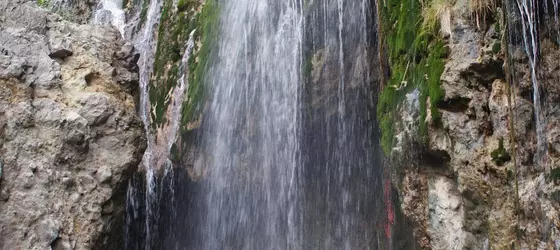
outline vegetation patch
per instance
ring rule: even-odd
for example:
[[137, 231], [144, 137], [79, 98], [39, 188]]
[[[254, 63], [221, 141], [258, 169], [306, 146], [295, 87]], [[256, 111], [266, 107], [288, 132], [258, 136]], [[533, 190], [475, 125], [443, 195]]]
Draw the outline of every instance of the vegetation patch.
[[49, 8], [51, 6], [50, 1], [51, 0], [37, 0], [37, 3], [40, 7], [45, 8]]
[[380, 1], [381, 17], [381, 27], [384, 45], [387, 50], [387, 58], [390, 69], [390, 75], [385, 87], [380, 94], [377, 107], [378, 118], [382, 132], [381, 145], [385, 154], [389, 155], [394, 142], [395, 123], [399, 121], [398, 105], [403, 101], [406, 94], [415, 89], [419, 89], [421, 93], [420, 98], [420, 119], [419, 136], [424, 137], [427, 132], [426, 124], [427, 110], [427, 103], [429, 99], [431, 118], [437, 124], [441, 121], [441, 116], [437, 107], [445, 95], [440, 86], [440, 77], [444, 69], [446, 53], [443, 40], [439, 35], [440, 23], [439, 18], [443, 12], [443, 6], [447, 6], [440, 0], [430, 0], [426, 1], [414, 0], [408, 1], [394, 0]]
[[555, 167], [557, 168], [553, 168], [550, 173], [549, 178], [551, 181], [558, 182], [560, 181], [560, 167]]
[[504, 140], [505, 139], [501, 138], [499, 140], [499, 145], [497, 149], [491, 152], [491, 156], [496, 165], [501, 166], [503, 166], [503, 164], [511, 160], [511, 156], [510, 155], [506, 150], [504, 146]]
[[196, 30], [197, 45], [195, 48], [196, 56], [191, 56], [188, 63], [189, 71], [188, 79], [189, 85], [188, 92], [188, 96], [183, 105], [181, 124], [183, 129], [187, 129], [187, 124], [198, 116], [201, 111], [203, 106], [204, 86], [209, 86], [204, 82], [208, 80], [207, 76], [207, 72], [211, 64], [214, 54], [212, 48], [217, 47], [217, 42], [219, 18], [219, 8], [215, 0], [206, 0], [205, 4], [197, 15]]
[[136, 29], [136, 32], [139, 31], [146, 21], [150, 2], [150, 0], [142, 0], [142, 6], [140, 11], [139, 20], [137, 25], [135, 29]]
[[[188, 90], [183, 104], [181, 122], [182, 128], [195, 117], [196, 112], [200, 109], [203, 92], [203, 83], [209, 63], [210, 53], [217, 30], [218, 10], [214, 0], [208, 0], [203, 4], [196, 0], [187, 0], [179, 1], [175, 7], [172, 0], [165, 0], [162, 10], [158, 30], [158, 38], [152, 75], [150, 82], [150, 96], [152, 127], [156, 128], [167, 122], [165, 113], [171, 102], [171, 93], [180, 80], [181, 72], [186, 71], [188, 76]], [[181, 60], [191, 33], [194, 35], [195, 45], [189, 57], [188, 65], [182, 65]]]
[[180, 59], [185, 51], [190, 32], [194, 31], [196, 20], [195, 13], [174, 12], [173, 0], [166, 0], [163, 5], [158, 30], [158, 38], [155, 56], [153, 71], [150, 82], [150, 89], [149, 93], [150, 97], [152, 125], [154, 128], [162, 125], [165, 121], [165, 113], [171, 101], [170, 95], [177, 84], [179, 75]]

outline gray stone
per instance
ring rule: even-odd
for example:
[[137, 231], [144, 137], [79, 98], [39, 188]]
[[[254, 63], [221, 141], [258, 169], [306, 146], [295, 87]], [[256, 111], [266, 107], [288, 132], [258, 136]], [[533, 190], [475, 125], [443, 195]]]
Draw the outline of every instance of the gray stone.
[[78, 176], [77, 180], [78, 188], [78, 192], [82, 194], [92, 192], [97, 186], [97, 182], [93, 177], [86, 175], [81, 175], [83, 176]]
[[112, 177], [111, 169], [106, 166], [101, 166], [97, 171], [96, 176], [97, 180], [101, 183], [105, 183], [110, 181]]
[[46, 219], [42, 221], [41, 221], [37, 227], [36, 232], [39, 237], [40, 237], [41, 241], [46, 243], [48, 243], [44, 245], [50, 246], [59, 236], [60, 228], [60, 223], [54, 220], [50, 219]]
[[23, 58], [13, 56], [3, 55], [0, 54], [0, 79], [20, 78], [24, 73], [27, 67], [30, 67], [27, 65], [27, 61]]
[[101, 93], [85, 93], [79, 97], [78, 101], [82, 106], [79, 110], [79, 114], [85, 118], [92, 126], [98, 125], [105, 122], [109, 116], [113, 114], [113, 110], [110, 103], [109, 98], [105, 94]]
[[67, 38], [55, 36], [49, 39], [49, 46], [50, 52], [49, 56], [52, 58], [56, 58], [63, 59], [73, 54], [73, 51], [71, 47], [71, 40], [70, 42]]
[[[0, 160], [0, 240], [2, 249], [54, 249], [58, 250], [75, 249], [115, 249], [123, 243], [107, 240], [108, 236], [122, 233], [123, 200], [124, 190], [132, 169], [139, 164], [145, 145], [143, 126], [136, 114], [133, 96], [138, 95], [132, 85], [138, 82], [137, 66], [133, 62], [136, 55], [133, 47], [129, 45], [124, 48], [119, 34], [112, 27], [99, 27], [68, 22], [68, 17], [85, 22], [89, 19], [95, 0], [78, 1], [52, 0], [52, 8], [66, 7], [70, 15], [59, 16], [37, 6], [36, 1], [26, 0], [0, 0]], [[132, 86], [125, 88], [119, 87], [124, 82]], [[93, 72], [95, 77], [91, 79], [85, 78]]]

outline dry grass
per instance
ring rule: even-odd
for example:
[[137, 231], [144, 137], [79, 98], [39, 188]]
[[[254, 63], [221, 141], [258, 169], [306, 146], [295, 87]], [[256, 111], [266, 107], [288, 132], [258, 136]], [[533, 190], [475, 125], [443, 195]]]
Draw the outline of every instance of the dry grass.
[[470, 10], [474, 17], [476, 21], [478, 27], [480, 27], [480, 25], [481, 21], [485, 22], [488, 16], [496, 10], [498, 5], [498, 1], [496, 0], [469, 0], [469, 4]]
[[447, 33], [448, 35], [452, 35], [451, 27], [452, 9], [455, 3], [455, 0], [424, 0], [422, 10], [423, 22], [422, 26], [424, 30], [429, 32], [436, 33], [439, 26], [441, 33]]

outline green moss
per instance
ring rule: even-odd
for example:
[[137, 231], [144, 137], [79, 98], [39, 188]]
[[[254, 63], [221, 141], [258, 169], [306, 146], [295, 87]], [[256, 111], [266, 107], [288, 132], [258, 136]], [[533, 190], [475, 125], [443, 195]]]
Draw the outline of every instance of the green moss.
[[549, 178], [550, 180], [555, 181], [555, 182], [560, 180], [560, 167], [555, 167], [557, 168], [552, 169], [550, 173]]
[[501, 51], [501, 42], [497, 41], [492, 45], [492, 53], [497, 54]]
[[139, 21], [136, 27], [137, 32], [143, 25], [146, 22], [147, 18], [148, 9], [149, 9], [150, 0], [143, 0], [142, 5], [142, 7], [140, 12]]
[[175, 87], [177, 86], [181, 63], [180, 61], [185, 49], [185, 45], [189, 38], [189, 34], [193, 31], [195, 27], [192, 23], [196, 23], [196, 16], [194, 8], [188, 13], [180, 12], [174, 12], [173, 4], [173, 0], [166, 0], [163, 5], [158, 30], [158, 38], [157, 45], [154, 57], [154, 64], [152, 76], [150, 82], [150, 101], [152, 108], [152, 126], [155, 128], [166, 122], [165, 113], [171, 101], [170, 94]]
[[499, 141], [499, 148], [491, 152], [491, 154], [492, 160], [497, 164], [495, 165], [501, 166], [505, 163], [511, 160], [511, 156], [510, 155], [506, 150], [504, 146], [503, 138], [500, 138]]
[[500, 22], [496, 22], [494, 25], [495, 32], [498, 34], [501, 34], [502, 30], [501, 29]]
[[170, 153], [170, 159], [173, 161], [178, 161], [180, 160], [180, 156], [177, 144], [175, 143], [174, 143], [171, 148]]
[[192, 10], [192, 8], [197, 7], [201, 4], [200, 3], [199, 0], [179, 0], [177, 5], [178, 11], [182, 12]]
[[397, 111], [398, 106], [404, 99], [405, 95], [415, 89], [420, 89], [420, 116], [419, 129], [420, 137], [426, 136], [427, 130], [425, 121], [427, 114], [427, 100], [429, 99], [431, 116], [434, 123], [439, 124], [441, 116], [437, 107], [444, 95], [443, 91], [440, 86], [440, 77], [443, 72], [445, 63], [444, 59], [447, 54], [442, 39], [437, 35], [438, 23], [430, 21], [425, 22], [422, 13], [422, 6], [431, 4], [417, 0], [388, 0], [380, 2], [381, 14], [381, 22], [383, 42], [387, 49], [387, 58], [390, 69], [390, 75], [385, 87], [379, 95], [377, 108], [378, 120], [382, 131], [381, 146], [386, 155], [389, 155], [394, 141], [394, 124], [398, 121], [399, 115]]
[[311, 81], [312, 74], [313, 68], [313, 59], [314, 55], [313, 55], [312, 51], [307, 53], [306, 54], [303, 65], [303, 78], [305, 83], [310, 83]]
[[188, 80], [189, 82], [188, 97], [186, 101], [183, 105], [182, 116], [182, 127], [185, 128], [188, 122], [194, 119], [201, 110], [205, 84], [204, 83], [207, 79], [207, 72], [213, 57], [212, 49], [216, 44], [218, 31], [219, 9], [215, 0], [207, 0], [201, 11], [197, 16], [196, 29], [196, 35], [201, 44], [196, 57], [189, 58], [189, 73]]
[[432, 121], [438, 125], [441, 121], [441, 115], [437, 107], [443, 98], [445, 94], [440, 84], [440, 78], [442, 73], [444, 69], [445, 63], [442, 57], [444, 53], [444, 46], [442, 41], [438, 39], [433, 45], [430, 50], [424, 71], [427, 73], [427, 81], [428, 93], [430, 104], [430, 109], [432, 117]]
[[[212, 57], [211, 52], [217, 33], [218, 10], [214, 0], [207, 0], [203, 6], [198, 0], [187, 0], [179, 1], [177, 9], [173, 8], [173, 0], [166, 0], [163, 5], [158, 30], [158, 39], [154, 59], [154, 65], [150, 83], [150, 101], [152, 108], [152, 126], [156, 128], [166, 122], [165, 112], [171, 102], [170, 95], [180, 79], [181, 67], [187, 72], [188, 88], [182, 109], [181, 127], [185, 128], [188, 123], [196, 117], [200, 109], [203, 96], [203, 89], [206, 73]], [[186, 48], [186, 44], [193, 30], [196, 41], [187, 65], [182, 65], [181, 60]]]
[[37, 4], [41, 7], [43, 8], [47, 8], [51, 6], [50, 0], [37, 0]]

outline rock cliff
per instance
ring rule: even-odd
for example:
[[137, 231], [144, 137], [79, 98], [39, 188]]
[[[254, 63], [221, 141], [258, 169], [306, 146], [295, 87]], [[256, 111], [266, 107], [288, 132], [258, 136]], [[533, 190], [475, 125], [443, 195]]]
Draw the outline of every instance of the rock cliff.
[[[422, 86], [410, 88], [402, 93], [405, 97], [394, 107], [397, 113], [393, 130], [395, 140], [389, 152], [393, 179], [401, 199], [401, 209], [415, 226], [415, 236], [424, 249], [560, 249], [559, 190], [557, 172], [559, 156], [557, 146], [560, 137], [558, 133], [560, 76], [559, 69], [560, 48], [555, 33], [542, 33], [538, 40], [540, 49], [537, 78], [543, 97], [541, 118], [545, 124], [548, 150], [543, 158], [537, 157], [538, 139], [535, 117], [534, 85], [531, 78], [531, 66], [523, 44], [511, 39], [522, 35], [514, 34], [519, 27], [509, 27], [516, 15], [511, 11], [501, 16], [506, 7], [492, 6], [485, 19], [473, 16], [468, 1], [457, 1], [441, 9], [436, 34], [443, 40], [446, 50], [443, 56], [444, 66], [437, 82], [442, 91], [439, 99], [432, 101], [432, 91], [427, 101], [421, 97]], [[422, 122], [427, 128], [419, 132]]]
[[41, 7], [34, 1], [0, 0], [0, 195], [0, 249], [116, 249], [122, 246], [123, 214], [127, 182], [139, 164], [145, 147], [143, 126], [136, 114], [135, 105], [137, 94], [138, 76], [136, 63], [138, 56], [133, 47], [120, 39], [120, 34], [112, 28], [71, 23], [64, 18]]

